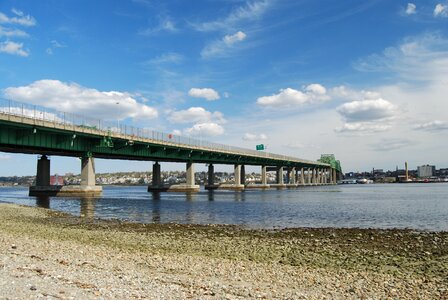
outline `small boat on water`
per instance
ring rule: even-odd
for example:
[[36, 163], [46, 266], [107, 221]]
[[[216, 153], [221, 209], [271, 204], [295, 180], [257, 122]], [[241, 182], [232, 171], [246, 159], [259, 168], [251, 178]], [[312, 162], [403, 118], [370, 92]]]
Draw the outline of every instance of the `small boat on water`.
[[359, 178], [361, 179], [358, 179], [357, 178], [356, 183], [361, 184], [368, 184], [373, 183], [373, 180], [368, 179], [364, 178]]

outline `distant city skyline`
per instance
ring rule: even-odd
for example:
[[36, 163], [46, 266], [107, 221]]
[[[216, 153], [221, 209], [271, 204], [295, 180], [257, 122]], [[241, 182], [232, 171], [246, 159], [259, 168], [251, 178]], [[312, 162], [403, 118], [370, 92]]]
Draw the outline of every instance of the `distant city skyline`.
[[[448, 124], [446, 96], [448, 92], [448, 3], [444, 1], [301, 1], [255, 0], [178, 2], [137, 0], [113, 2], [107, 1], [34, 1], [4, 0], [0, 4], [0, 98], [41, 105], [90, 117], [123, 122], [129, 125], [198, 138], [214, 142], [253, 149], [258, 144], [267, 144], [267, 151], [316, 161], [321, 154], [332, 153], [341, 161], [343, 171], [380, 169], [389, 170], [408, 161], [410, 169], [427, 164], [448, 167]], [[0, 153], [0, 176], [17, 175], [35, 175], [36, 155]], [[97, 172], [151, 171], [151, 163], [96, 160]], [[80, 163], [76, 158], [52, 157], [52, 174], [79, 173]], [[184, 165], [163, 163], [162, 170], [182, 170]], [[232, 166], [217, 166], [217, 170], [232, 171]], [[198, 170], [205, 170], [205, 166], [198, 166]]]

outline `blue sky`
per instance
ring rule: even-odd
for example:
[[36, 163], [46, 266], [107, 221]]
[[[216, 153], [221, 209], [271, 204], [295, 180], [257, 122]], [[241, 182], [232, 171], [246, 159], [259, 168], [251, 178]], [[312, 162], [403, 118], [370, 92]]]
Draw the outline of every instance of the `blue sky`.
[[[309, 159], [318, 159], [321, 153], [333, 153], [340, 159], [345, 170], [393, 169], [407, 160], [411, 167], [429, 163], [441, 167], [448, 167], [446, 151], [448, 144], [448, 1], [329, 1], [244, 0], [166, 1], [138, 0], [130, 1], [21, 1], [3, 0], [0, 5], [0, 97], [40, 105], [102, 119], [120, 120], [134, 126], [183, 135], [253, 149], [260, 143], [267, 144], [268, 151]], [[34, 174], [36, 156], [0, 153], [0, 175]], [[150, 164], [100, 160], [96, 165], [99, 172], [150, 169]], [[52, 173], [78, 172], [79, 162], [75, 159], [53, 157]], [[170, 168], [183, 169], [178, 165]]]

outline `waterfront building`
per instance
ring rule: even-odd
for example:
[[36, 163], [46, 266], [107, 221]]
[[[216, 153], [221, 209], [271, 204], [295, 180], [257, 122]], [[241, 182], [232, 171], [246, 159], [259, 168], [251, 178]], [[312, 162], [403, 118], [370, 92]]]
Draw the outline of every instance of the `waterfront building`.
[[423, 166], [418, 166], [417, 172], [419, 178], [424, 178], [431, 177], [435, 175], [435, 166], [429, 165], [425, 165]]

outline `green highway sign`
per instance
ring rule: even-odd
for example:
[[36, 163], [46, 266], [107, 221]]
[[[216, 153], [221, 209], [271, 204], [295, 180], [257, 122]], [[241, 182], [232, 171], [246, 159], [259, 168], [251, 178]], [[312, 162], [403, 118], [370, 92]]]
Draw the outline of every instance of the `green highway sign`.
[[265, 145], [263, 144], [258, 144], [260, 145], [256, 145], [256, 150], [260, 150], [259, 151], [261, 150], [265, 150]]

